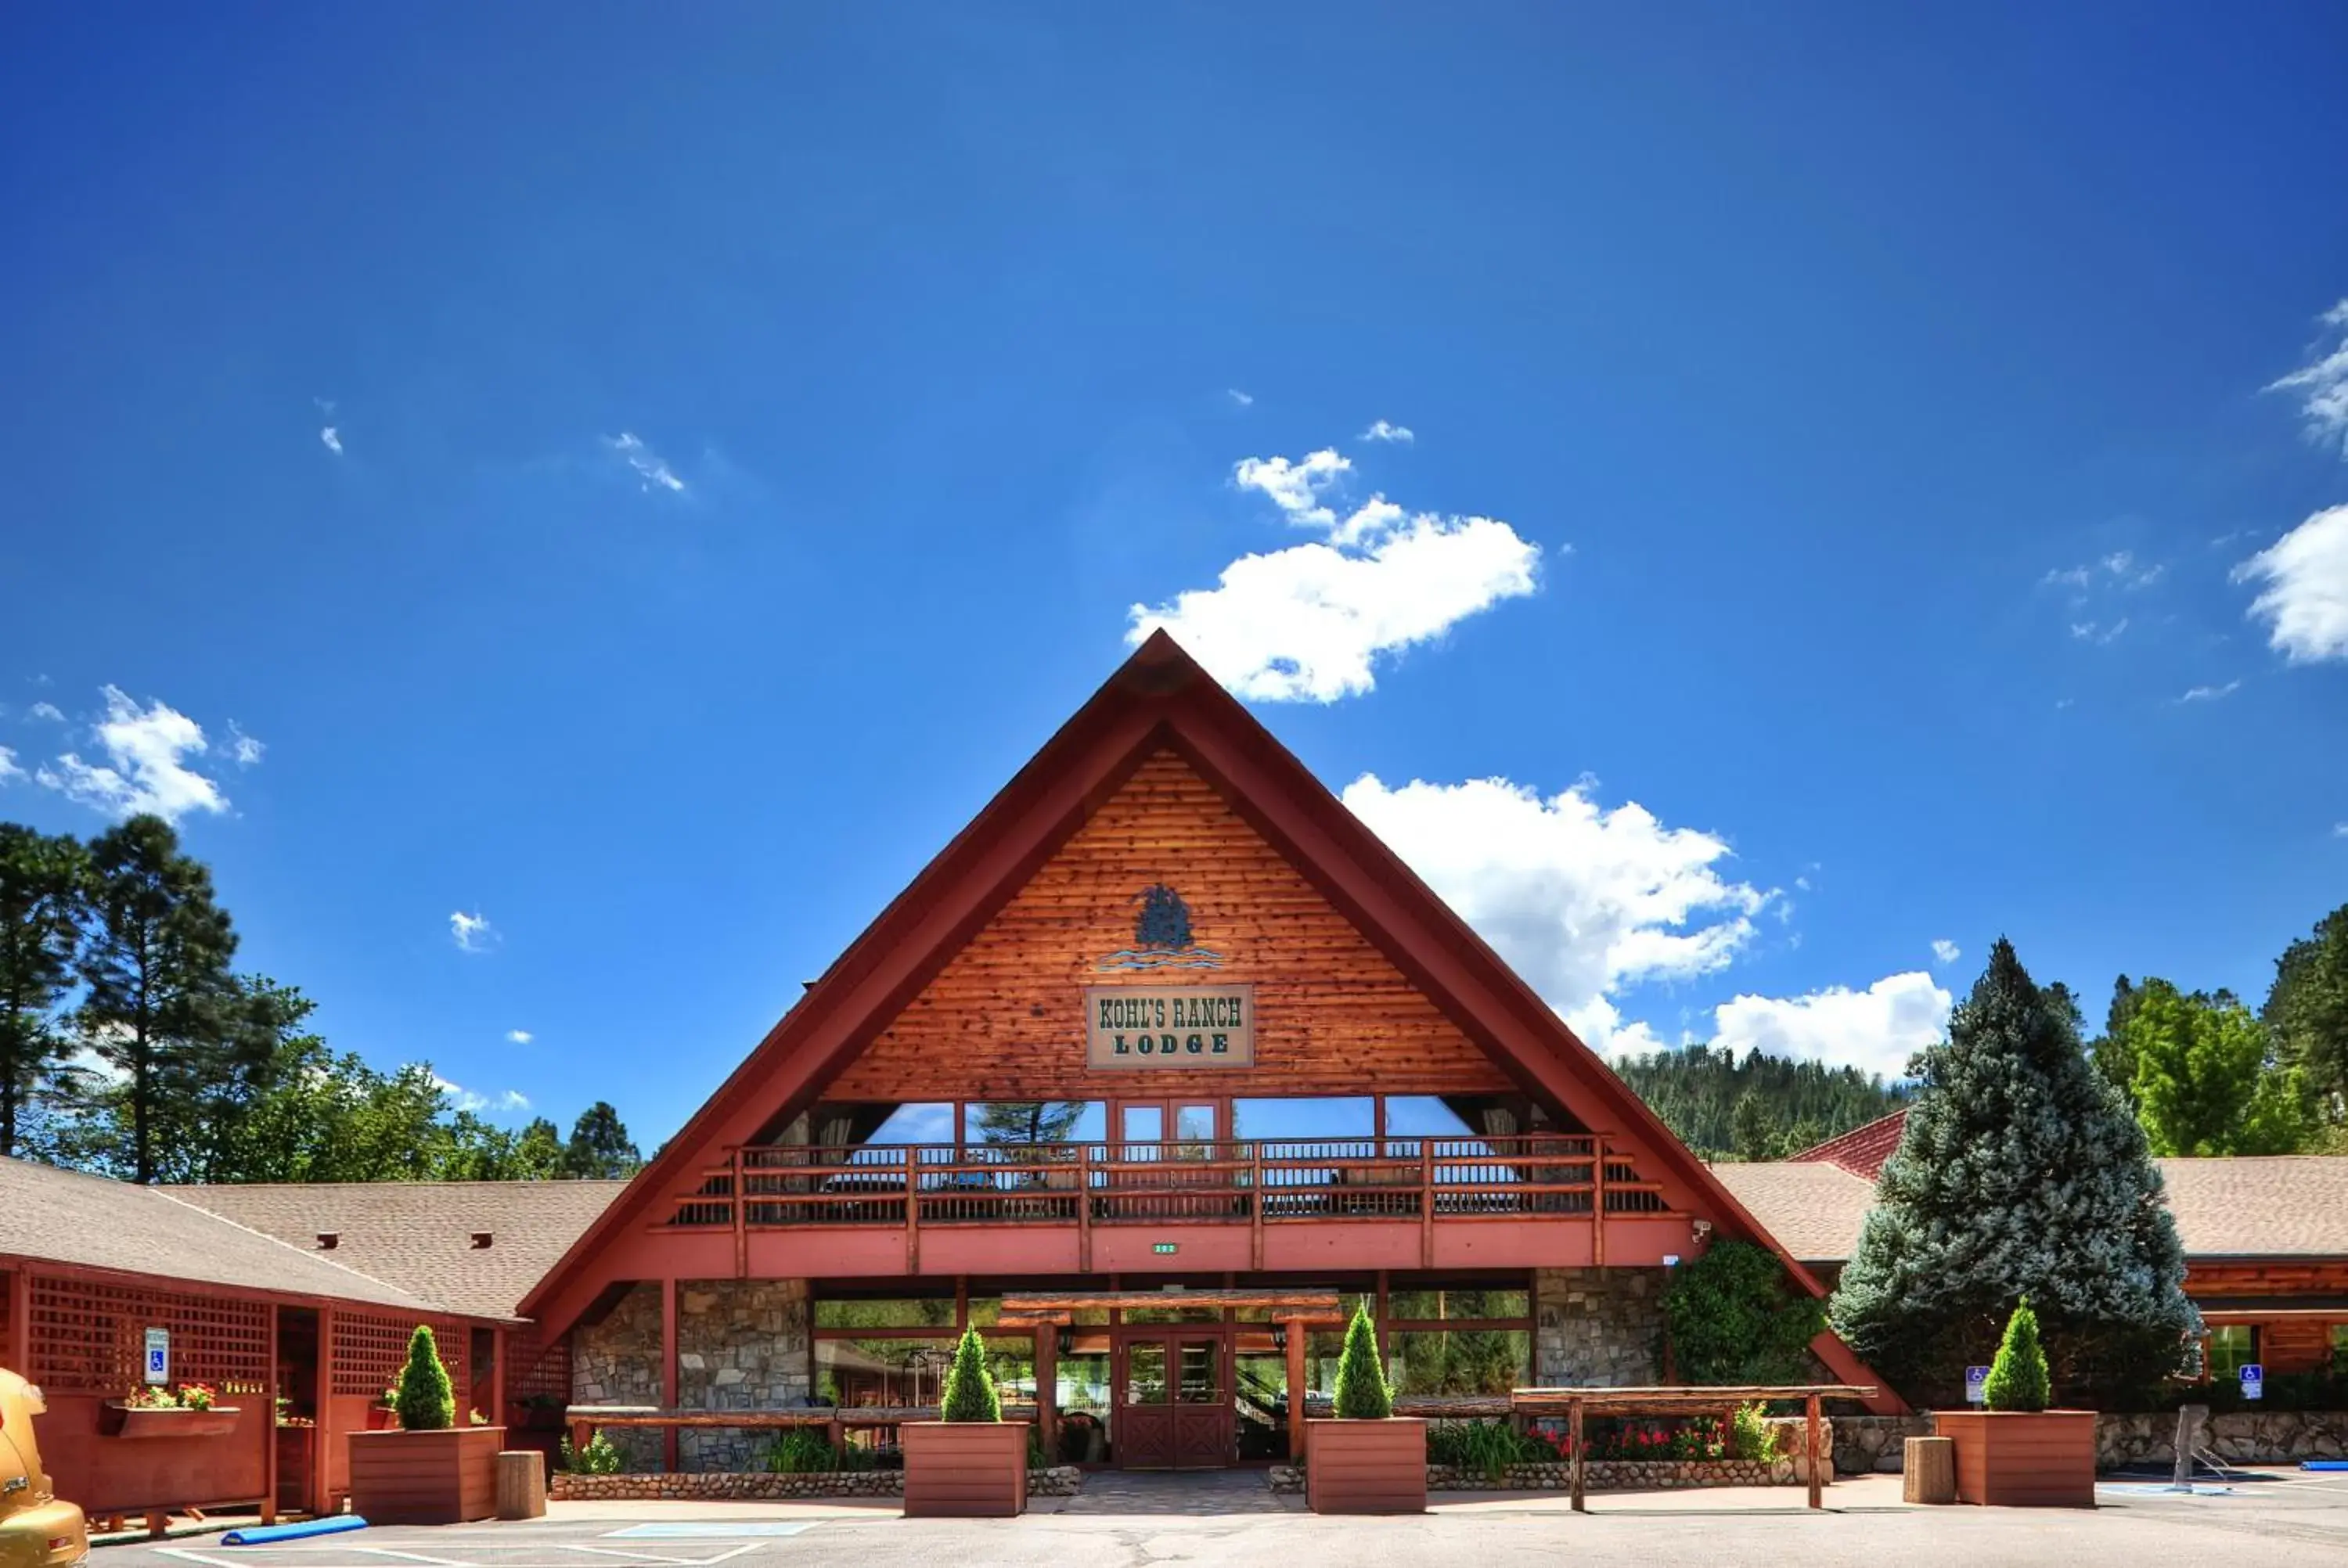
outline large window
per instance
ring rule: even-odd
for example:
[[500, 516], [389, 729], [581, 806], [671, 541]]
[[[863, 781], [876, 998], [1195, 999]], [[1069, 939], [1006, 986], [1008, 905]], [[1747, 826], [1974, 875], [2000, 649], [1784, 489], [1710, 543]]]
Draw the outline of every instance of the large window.
[[1104, 1102], [1079, 1101], [970, 1102], [963, 1107], [963, 1143], [970, 1147], [1001, 1144], [1053, 1144], [1101, 1141], [1107, 1137], [1107, 1108]]
[[1302, 1140], [1368, 1139], [1375, 1134], [1376, 1114], [1375, 1096], [1351, 1097], [1300, 1097], [1239, 1099], [1232, 1101], [1233, 1137], [1248, 1140]]
[[2238, 1376], [2240, 1368], [2259, 1361], [2258, 1331], [2255, 1327], [2245, 1325], [2221, 1325], [2209, 1327], [2208, 1338], [2207, 1368], [2211, 1380], [2230, 1379]]

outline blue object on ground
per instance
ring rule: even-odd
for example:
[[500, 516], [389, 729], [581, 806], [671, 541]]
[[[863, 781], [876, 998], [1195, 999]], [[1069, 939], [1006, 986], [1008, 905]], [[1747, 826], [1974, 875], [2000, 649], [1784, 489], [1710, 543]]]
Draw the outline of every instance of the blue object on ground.
[[2302, 1461], [2301, 1469], [2310, 1471], [2348, 1472], [2348, 1460], [2311, 1460]]
[[220, 1539], [222, 1545], [261, 1545], [314, 1536], [343, 1532], [368, 1528], [367, 1521], [358, 1516], [345, 1514], [278, 1525], [241, 1528], [228, 1532]]

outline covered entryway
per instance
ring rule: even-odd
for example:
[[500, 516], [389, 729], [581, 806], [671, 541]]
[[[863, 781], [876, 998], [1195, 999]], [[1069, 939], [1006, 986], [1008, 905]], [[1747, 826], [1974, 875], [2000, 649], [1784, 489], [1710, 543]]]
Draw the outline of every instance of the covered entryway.
[[[1229, 1468], [1237, 1459], [1237, 1388], [1234, 1363], [1235, 1326], [1225, 1321], [1124, 1326], [1117, 1328], [1111, 1352], [1110, 1445], [1120, 1469], [1200, 1471]], [[1178, 1290], [1007, 1293], [1001, 1299], [1000, 1327], [1033, 1327], [1036, 1336], [1037, 1422], [1046, 1450], [1051, 1452], [1056, 1431], [1056, 1358], [1060, 1334], [1082, 1315], [1098, 1323], [1113, 1309], [1126, 1312], [1203, 1309], [1212, 1317], [1231, 1315], [1272, 1327], [1283, 1344], [1289, 1452], [1292, 1459], [1303, 1453], [1302, 1409], [1306, 1339], [1309, 1330], [1343, 1326], [1339, 1296], [1334, 1290], [1183, 1289]]]

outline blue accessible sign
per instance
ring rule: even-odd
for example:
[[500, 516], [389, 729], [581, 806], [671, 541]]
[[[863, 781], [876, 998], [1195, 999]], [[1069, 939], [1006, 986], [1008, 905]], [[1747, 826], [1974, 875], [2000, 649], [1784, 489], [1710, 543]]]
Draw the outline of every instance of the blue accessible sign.
[[2261, 1400], [2263, 1396], [2263, 1368], [2261, 1364], [2250, 1363], [2242, 1365], [2240, 1370], [2240, 1388], [2241, 1397], [2246, 1400]]
[[1971, 1366], [1966, 1368], [1965, 1380], [1965, 1399], [1969, 1404], [1985, 1404], [1985, 1386], [1991, 1368], [1986, 1366]]

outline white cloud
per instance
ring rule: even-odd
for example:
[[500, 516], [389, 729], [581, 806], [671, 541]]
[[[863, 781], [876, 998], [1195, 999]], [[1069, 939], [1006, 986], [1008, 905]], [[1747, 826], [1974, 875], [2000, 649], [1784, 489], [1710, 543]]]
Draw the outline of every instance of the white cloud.
[[1723, 968], [1753, 938], [1755, 917], [1775, 896], [1720, 874], [1732, 854], [1724, 839], [1700, 831], [1665, 826], [1635, 802], [1607, 809], [1593, 799], [1587, 781], [1550, 798], [1501, 778], [1446, 785], [1416, 781], [1395, 789], [1365, 774], [1342, 792], [1345, 804], [1401, 856], [1595, 1048], [1620, 1051], [1662, 1044], [1645, 1024], [1623, 1026], [1612, 999], [1622, 988], [1644, 981], [1688, 979]]
[[2333, 832], [2335, 837], [2348, 838], [2348, 820], [2334, 824]]
[[2231, 579], [2262, 585], [2248, 614], [2268, 620], [2270, 644], [2293, 664], [2348, 658], [2348, 504], [2315, 513], [2267, 548], [2234, 568]]
[[495, 1102], [498, 1109], [512, 1112], [525, 1111], [530, 1108], [530, 1101], [519, 1091], [509, 1089], [500, 1091]]
[[228, 726], [231, 737], [230, 753], [232, 761], [241, 768], [249, 768], [258, 764], [263, 759], [266, 750], [266, 744], [242, 732], [235, 721], [231, 720]]
[[1376, 494], [1341, 519], [1323, 497], [1351, 463], [1333, 449], [1322, 449], [1301, 460], [1247, 458], [1234, 466], [1234, 482], [1269, 497], [1293, 525], [1322, 529], [1326, 539], [1268, 553], [1245, 555], [1221, 570], [1216, 588], [1184, 590], [1164, 605], [1130, 607], [1128, 641], [1138, 644], [1162, 625], [1236, 694], [1257, 701], [1333, 701], [1373, 690], [1376, 657], [1436, 639], [1462, 619], [1536, 589], [1540, 550], [1504, 522], [1488, 518], [1411, 513]]
[[489, 920], [478, 912], [454, 911], [448, 917], [452, 937], [457, 946], [466, 952], [483, 952], [497, 941], [497, 934]]
[[339, 456], [344, 453], [343, 444], [338, 435], [337, 427], [330, 425], [321, 428], [319, 435], [322, 444], [332, 453]]
[[144, 710], [120, 689], [108, 685], [101, 688], [108, 713], [91, 733], [107, 759], [102, 764], [85, 762], [77, 753], [67, 752], [36, 774], [37, 782], [92, 808], [120, 817], [148, 812], [174, 822], [191, 811], [221, 814], [231, 804], [213, 781], [186, 766], [186, 759], [205, 754], [209, 748], [201, 727], [158, 700]]
[[1930, 944], [1936, 963], [1943, 966], [1955, 963], [1962, 956], [1962, 950], [1957, 943], [1948, 938], [1936, 938]]
[[1401, 444], [1409, 444], [1415, 442], [1415, 432], [1409, 427], [1399, 425], [1380, 417], [1359, 436], [1361, 440]]
[[2236, 679], [2220, 686], [2200, 685], [2188, 689], [2177, 701], [2180, 703], [2219, 701], [2231, 694], [2240, 688], [2241, 682]]
[[509, 1042], [519, 1045], [527, 1045], [532, 1042], [534, 1036], [530, 1031], [519, 1029], [508, 1030], [505, 1038]]
[[1851, 1066], [1889, 1078], [1904, 1077], [1910, 1056], [1941, 1038], [1953, 998], [1923, 971], [1888, 976], [1861, 992], [1838, 986], [1789, 999], [1741, 995], [1715, 1008], [1713, 1044], [1743, 1054], [1753, 1050], [1791, 1060], [1818, 1060], [1831, 1066]]
[[25, 776], [25, 770], [15, 763], [15, 753], [10, 748], [0, 745], [0, 782]]
[[2129, 625], [2128, 618], [2123, 617], [2107, 626], [2094, 621], [2071, 623], [2069, 629], [2071, 636], [2075, 640], [2088, 641], [2099, 646], [2109, 644], [2124, 633]]
[[28, 717], [61, 723], [65, 721], [66, 716], [60, 709], [54, 704], [46, 701], [35, 702], [28, 710]]
[[[2271, 383], [2264, 390], [2302, 393], [2302, 411], [2309, 438], [2322, 444], [2337, 444], [2348, 456], [2348, 299], [2343, 299], [2319, 319], [2328, 331], [2318, 339], [2314, 358], [2306, 365]], [[2340, 340], [2327, 350], [2322, 344], [2335, 331]]]
[[2099, 584], [2132, 591], [2150, 587], [2163, 577], [2167, 569], [2165, 563], [2140, 564], [2131, 550], [2120, 550], [2107, 554], [2094, 563], [2051, 569], [2040, 579], [2041, 587], [2062, 587], [2082, 595]]
[[1251, 395], [1236, 388], [1228, 388], [1227, 396], [1239, 407], [1245, 408], [1252, 405], [1256, 399]]
[[685, 492], [686, 485], [662, 458], [633, 433], [623, 432], [619, 436], [604, 438], [605, 445], [623, 459], [638, 477], [641, 489], [648, 492], [656, 487], [678, 494]]

